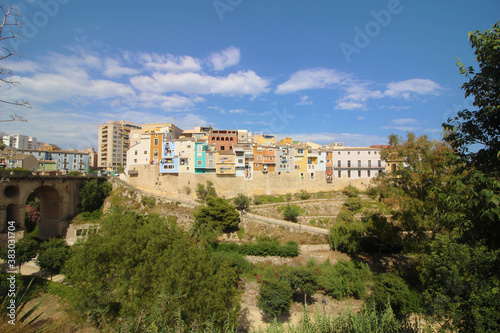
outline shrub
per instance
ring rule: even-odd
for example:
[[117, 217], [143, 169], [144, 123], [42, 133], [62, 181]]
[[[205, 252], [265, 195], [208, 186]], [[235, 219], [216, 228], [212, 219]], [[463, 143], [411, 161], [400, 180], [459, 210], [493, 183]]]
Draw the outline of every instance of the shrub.
[[346, 208], [354, 213], [359, 211], [362, 207], [361, 200], [359, 197], [349, 197], [344, 204]]
[[250, 198], [241, 193], [239, 193], [237, 197], [233, 199], [234, 204], [236, 207], [236, 209], [240, 210], [240, 211], [248, 209], [248, 208], [250, 204]]
[[152, 208], [153, 207], [156, 205], [156, 198], [152, 197], [144, 196], [141, 199], [141, 204], [145, 206], [146, 207]]
[[92, 212], [100, 209], [104, 202], [107, 196], [111, 193], [112, 187], [110, 183], [106, 181], [103, 182], [98, 179], [92, 179], [94, 180], [86, 181], [79, 193], [81, 200], [81, 208], [83, 212]]
[[318, 286], [324, 290], [329, 295], [337, 299], [341, 299], [353, 296], [359, 298], [366, 295], [366, 283], [371, 277], [371, 273], [367, 265], [362, 263], [350, 261], [341, 261], [333, 265], [328, 261], [326, 263], [319, 266], [319, 271], [317, 280]]
[[338, 223], [350, 223], [354, 222], [354, 215], [351, 211], [343, 209], [343, 210], [340, 211], [336, 218], [335, 222]]
[[304, 189], [300, 191], [299, 198], [302, 200], [307, 200], [309, 199], [311, 195], [305, 190]]
[[412, 294], [406, 282], [399, 276], [393, 273], [384, 273], [375, 277], [375, 282], [372, 293], [369, 299], [369, 301], [374, 303], [378, 311], [383, 309], [389, 303], [397, 318], [403, 318], [412, 313], [418, 306], [418, 301], [416, 295]]
[[295, 222], [297, 222], [297, 218], [300, 214], [300, 207], [293, 205], [288, 204], [282, 208], [282, 210], [283, 218], [288, 221]]
[[272, 317], [276, 317], [280, 315], [284, 312], [290, 309], [293, 299], [293, 294], [292, 289], [289, 282], [282, 280], [277, 279], [264, 282], [260, 286], [258, 301], [257, 306], [263, 311]]
[[292, 201], [293, 196], [292, 195], [291, 193], [287, 193], [285, 199], [286, 197], [286, 201], [288, 202]]
[[360, 194], [360, 190], [359, 190], [355, 187], [351, 185], [349, 185], [345, 187], [343, 191], [344, 195], [348, 196], [349, 197], [356, 197]]
[[281, 245], [277, 240], [260, 240], [256, 243], [247, 243], [239, 245], [235, 243], [220, 243], [215, 247], [216, 251], [231, 252], [236, 252], [244, 255], [267, 256], [294, 257], [299, 256], [299, 248], [297, 243], [293, 241], [288, 241], [285, 245]]
[[353, 222], [336, 222], [334, 226], [330, 230], [330, 243], [333, 250], [339, 251], [353, 255], [360, 253], [362, 249], [362, 239], [365, 233], [365, 228], [363, 224], [359, 221]]
[[15, 167], [15, 168], [0, 169], [0, 175], [10, 175], [11, 173], [14, 175], [32, 175], [32, 173], [30, 170], [22, 168]]

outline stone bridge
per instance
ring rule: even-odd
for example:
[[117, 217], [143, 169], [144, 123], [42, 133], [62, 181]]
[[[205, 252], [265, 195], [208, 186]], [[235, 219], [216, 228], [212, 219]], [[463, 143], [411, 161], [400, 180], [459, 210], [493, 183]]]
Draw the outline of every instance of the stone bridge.
[[[17, 233], [22, 232], [23, 236], [25, 228], [25, 207], [27, 198], [33, 191], [37, 192], [40, 198], [40, 219], [38, 225], [38, 238], [46, 240], [56, 236], [65, 236], [69, 222], [79, 211], [79, 191], [85, 181], [93, 178], [82, 177], [60, 176], [25, 176], [15, 175], [5, 176], [0, 176], [0, 244], [6, 239], [8, 222], [14, 220]], [[103, 182], [106, 178], [101, 178]]]

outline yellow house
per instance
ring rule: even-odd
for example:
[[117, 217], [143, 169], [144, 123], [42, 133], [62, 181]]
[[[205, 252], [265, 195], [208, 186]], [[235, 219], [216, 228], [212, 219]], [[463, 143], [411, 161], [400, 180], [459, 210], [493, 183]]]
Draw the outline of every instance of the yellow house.
[[235, 176], [235, 153], [231, 151], [217, 151], [216, 158], [216, 174], [219, 175], [226, 175]]
[[306, 173], [308, 170], [308, 150], [307, 146], [303, 145], [296, 145], [294, 146], [295, 152], [295, 172], [299, 172], [302, 174]]

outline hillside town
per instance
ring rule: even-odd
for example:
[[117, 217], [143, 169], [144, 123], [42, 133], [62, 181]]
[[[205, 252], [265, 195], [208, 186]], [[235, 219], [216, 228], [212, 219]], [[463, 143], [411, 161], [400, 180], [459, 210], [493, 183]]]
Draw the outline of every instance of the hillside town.
[[336, 179], [368, 180], [387, 170], [388, 164], [380, 158], [381, 145], [372, 145], [368, 147], [348, 147], [338, 142], [323, 145], [312, 142], [300, 142], [288, 137], [279, 140], [274, 134], [252, 133], [247, 130], [223, 130], [210, 127], [196, 126], [192, 129], [184, 130], [171, 123], [158, 123], [138, 125], [127, 121], [110, 121], [99, 126], [98, 133], [97, 152], [91, 147], [81, 151], [71, 149], [63, 150], [56, 145], [38, 142], [36, 138], [18, 134], [3, 135], [2, 139], [5, 149], [0, 155], [0, 166], [4, 168], [21, 167], [40, 175], [53, 174], [68, 174], [75, 171], [84, 174], [95, 172], [111, 175], [123, 173], [126, 178], [138, 176], [142, 166], [155, 166], [159, 175], [200, 174], [209, 174], [221, 177], [235, 177], [253, 181], [255, 174], [295, 174], [297, 179], [315, 181], [319, 180], [334, 184]]

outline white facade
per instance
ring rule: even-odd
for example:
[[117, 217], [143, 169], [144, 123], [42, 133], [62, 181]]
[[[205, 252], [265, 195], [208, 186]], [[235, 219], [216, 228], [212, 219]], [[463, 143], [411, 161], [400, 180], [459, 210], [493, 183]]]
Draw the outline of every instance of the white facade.
[[332, 156], [333, 160], [334, 176], [336, 178], [347, 178], [356, 179], [365, 178], [370, 179], [376, 177], [381, 172], [385, 171], [386, 166], [385, 161], [382, 160], [380, 156], [380, 148], [354, 147], [334, 147]]
[[151, 145], [149, 136], [133, 146], [127, 151], [127, 161], [126, 159], [127, 170], [134, 170], [134, 167], [140, 165], [150, 165], [150, 147]]
[[13, 134], [9, 135], [5, 135], [1, 138], [5, 146], [10, 148], [19, 149], [32, 149], [34, 148], [29, 148], [29, 145], [30, 137], [24, 135], [18, 134]]
[[179, 173], [195, 173], [195, 147], [196, 139], [192, 138], [188, 139], [180, 139], [176, 140], [176, 154], [179, 158]]

